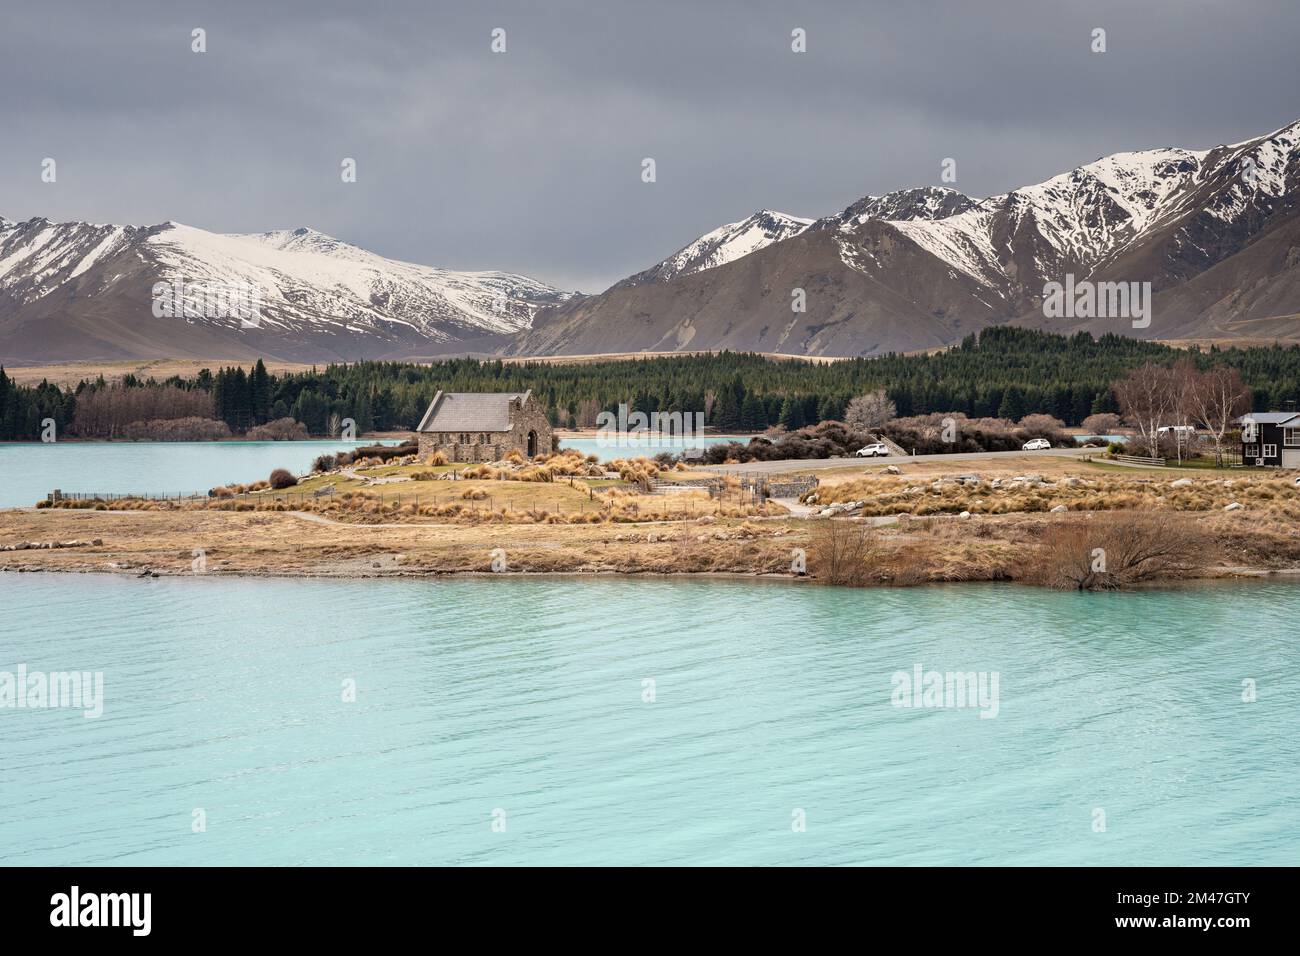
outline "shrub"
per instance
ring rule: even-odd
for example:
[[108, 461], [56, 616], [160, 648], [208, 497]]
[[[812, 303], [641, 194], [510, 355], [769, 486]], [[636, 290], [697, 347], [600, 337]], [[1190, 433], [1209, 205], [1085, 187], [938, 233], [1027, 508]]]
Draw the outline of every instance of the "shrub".
[[131, 422], [122, 429], [123, 438], [138, 440], [173, 441], [204, 441], [231, 438], [231, 432], [226, 422], [198, 417], [185, 417], [185, 418]]
[[309, 437], [306, 426], [298, 422], [291, 417], [285, 417], [249, 429], [246, 433], [247, 440], [303, 440]]
[[298, 483], [297, 479], [292, 473], [285, 469], [280, 468], [273, 471], [269, 477], [269, 482], [272, 489], [279, 490], [294, 486]]
[[831, 519], [819, 522], [813, 526], [809, 555], [810, 569], [820, 583], [860, 587], [868, 583], [871, 572], [871, 563], [877, 553], [874, 531], [865, 524], [844, 520]]
[[1202, 567], [1214, 549], [1208, 535], [1198, 532], [1196, 525], [1175, 515], [1162, 512], [1107, 512], [1087, 518], [1076, 518], [1052, 524], [1044, 534], [1027, 580], [1044, 586], [1068, 590], [1096, 590], [1115, 589], [1145, 581], [1178, 576]]
[[337, 456], [333, 454], [324, 454], [319, 456], [314, 460], [312, 468], [313, 472], [318, 473], [333, 471], [337, 466]]
[[1090, 415], [1084, 419], [1081, 426], [1086, 434], [1097, 435], [1114, 434], [1121, 425], [1121, 420], [1119, 416], [1112, 413], [1099, 413]]

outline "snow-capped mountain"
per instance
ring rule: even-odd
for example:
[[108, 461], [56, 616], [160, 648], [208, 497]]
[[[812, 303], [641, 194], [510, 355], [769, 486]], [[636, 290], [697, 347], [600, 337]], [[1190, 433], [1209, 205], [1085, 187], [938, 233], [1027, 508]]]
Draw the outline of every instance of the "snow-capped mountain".
[[623, 281], [627, 285], [667, 281], [675, 278], [694, 274], [723, 265], [801, 233], [812, 225], [813, 221], [770, 210], [761, 210], [744, 219], [724, 225], [701, 236], [654, 266]]
[[[987, 325], [1009, 321], [1066, 331], [1116, 332], [1165, 339], [1253, 337], [1300, 339], [1300, 126], [1300, 121], [1246, 142], [1206, 149], [1162, 148], [1114, 154], [1030, 186], [978, 201], [948, 188], [926, 187], [867, 197], [789, 237], [702, 272], [674, 276], [660, 283], [620, 283], [605, 293], [542, 312], [512, 348], [519, 354], [730, 348], [801, 354], [864, 355], [948, 345]], [[1101, 282], [1152, 282], [1154, 319], [1148, 328], [1134, 328], [1130, 316], [1062, 320], [1045, 318], [1041, 304], [1045, 284], [1066, 277]], [[792, 291], [803, 290], [806, 312], [791, 310]]]
[[880, 196], [867, 196], [850, 205], [838, 215], [817, 221], [815, 228], [853, 228], [873, 219], [893, 221], [941, 220], [976, 206], [976, 201], [951, 188], [926, 186], [899, 190]]
[[894, 192], [879, 197], [867, 196], [851, 205], [838, 215], [816, 220], [767, 209], [761, 210], [742, 220], [725, 224], [699, 237], [655, 265], [621, 281], [618, 286], [667, 281], [721, 266], [812, 229], [859, 225], [869, 219], [883, 219], [903, 221], [944, 218], [974, 206], [976, 202], [952, 189], [932, 187], [918, 187]]
[[[1178, 208], [1201, 171], [1208, 151], [1160, 149], [1109, 156], [1046, 181], [983, 200], [970, 202], [963, 211], [932, 221], [894, 222], [899, 233], [983, 285], [1006, 288], [1024, 280], [1023, 265], [1030, 264], [1034, 280], [1043, 275], [1080, 269], [1087, 270], [1140, 235], [1155, 222]], [[1017, 251], [1009, 241], [1013, 236], [1030, 247]], [[1030, 252], [1032, 261], [1026, 264], [1018, 253]]]
[[[146, 228], [34, 219], [22, 223], [0, 222], [0, 354], [12, 358], [139, 357], [155, 344], [169, 354], [233, 357], [250, 353], [312, 361], [433, 350], [484, 336], [510, 334], [529, 326], [538, 308], [564, 302], [571, 294], [526, 277], [498, 272], [457, 272], [391, 260], [306, 228], [256, 234], [218, 234], [172, 222]], [[260, 318], [255, 328], [233, 316], [159, 317], [152, 298], [154, 285], [180, 283], [189, 288], [238, 287], [256, 290]]]
[[[533, 355], [726, 348], [812, 355], [866, 355], [944, 346], [991, 324], [1013, 322], [1064, 331], [1112, 332], [1167, 339], [1252, 337], [1300, 340], [1300, 121], [1246, 142], [1206, 149], [1162, 148], [1113, 154], [1038, 183], [980, 200], [943, 187], [918, 187], [859, 199], [840, 212], [815, 221], [766, 210], [703, 235], [656, 265], [593, 297], [567, 293], [519, 275], [446, 271], [387, 259], [308, 229], [243, 235], [218, 235], [171, 222], [147, 227], [0, 220], [0, 362], [129, 357], [278, 358], [316, 361], [490, 350]], [[1154, 296], [1150, 326], [1136, 328], [1129, 317], [1047, 319], [1041, 304], [1045, 284], [1067, 277], [1098, 282], [1150, 282]], [[161, 318], [154, 315], [153, 286], [178, 280], [188, 283], [242, 283], [259, 289], [262, 301], [260, 326], [245, 329], [237, 319]]]

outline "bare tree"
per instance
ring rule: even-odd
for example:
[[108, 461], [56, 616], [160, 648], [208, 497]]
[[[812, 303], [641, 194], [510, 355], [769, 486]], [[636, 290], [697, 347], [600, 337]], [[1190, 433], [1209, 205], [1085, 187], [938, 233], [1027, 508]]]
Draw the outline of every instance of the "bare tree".
[[1159, 451], [1159, 430], [1175, 412], [1180, 392], [1174, 371], [1166, 366], [1147, 363], [1114, 384], [1113, 389], [1124, 420], [1138, 431], [1141, 444], [1154, 457]]
[[880, 389], [854, 398], [849, 402], [845, 414], [845, 423], [861, 430], [875, 430], [897, 417], [897, 410], [893, 401], [888, 398], [884, 390]]
[[1098, 413], [1089, 416], [1082, 421], [1081, 426], [1086, 434], [1095, 436], [1106, 435], [1112, 435], [1120, 427], [1121, 421], [1119, 416], [1112, 413]]
[[78, 436], [90, 438], [120, 438], [129, 424], [191, 418], [213, 419], [214, 412], [211, 393], [200, 389], [187, 390], [171, 386], [153, 387], [110, 386], [85, 390], [78, 395], [76, 409], [70, 431]]
[[1198, 371], [1194, 362], [1189, 358], [1184, 358], [1177, 361], [1170, 369], [1170, 387], [1172, 394], [1171, 408], [1165, 426], [1172, 426], [1165, 437], [1172, 438], [1177, 461], [1181, 464], [1183, 459], [1184, 427], [1188, 425], [1189, 414], [1187, 410], [1190, 395], [1195, 390]]
[[1251, 394], [1245, 385], [1238, 370], [1224, 365], [1218, 365], [1198, 374], [1185, 395], [1188, 413], [1192, 420], [1207, 430], [1215, 446], [1216, 466], [1222, 467], [1224, 463], [1223, 450], [1226, 436], [1239, 417], [1250, 410]]

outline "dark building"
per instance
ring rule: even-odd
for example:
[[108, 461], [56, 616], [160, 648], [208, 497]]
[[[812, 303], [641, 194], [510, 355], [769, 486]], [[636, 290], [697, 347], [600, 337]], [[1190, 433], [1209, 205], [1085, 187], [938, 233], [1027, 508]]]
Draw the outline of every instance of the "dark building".
[[1243, 464], [1249, 466], [1268, 466], [1300, 469], [1300, 413], [1288, 411], [1252, 413], [1241, 417]]

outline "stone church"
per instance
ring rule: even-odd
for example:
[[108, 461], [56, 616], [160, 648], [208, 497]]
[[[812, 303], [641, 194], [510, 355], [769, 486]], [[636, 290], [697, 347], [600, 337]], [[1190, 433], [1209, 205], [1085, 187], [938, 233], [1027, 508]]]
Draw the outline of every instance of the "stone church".
[[550, 454], [553, 450], [553, 433], [544, 410], [529, 391], [522, 393], [454, 393], [441, 391], [437, 393], [417, 428], [419, 453], [422, 458], [441, 451], [451, 462], [483, 462], [500, 460], [514, 449], [529, 457], [539, 454]]

